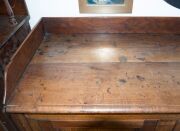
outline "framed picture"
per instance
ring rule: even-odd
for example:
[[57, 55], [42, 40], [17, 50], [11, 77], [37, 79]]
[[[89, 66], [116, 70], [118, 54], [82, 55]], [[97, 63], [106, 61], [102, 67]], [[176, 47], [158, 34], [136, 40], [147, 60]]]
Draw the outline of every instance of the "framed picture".
[[134, 0], [79, 0], [79, 5], [80, 13], [132, 13], [133, 1]]

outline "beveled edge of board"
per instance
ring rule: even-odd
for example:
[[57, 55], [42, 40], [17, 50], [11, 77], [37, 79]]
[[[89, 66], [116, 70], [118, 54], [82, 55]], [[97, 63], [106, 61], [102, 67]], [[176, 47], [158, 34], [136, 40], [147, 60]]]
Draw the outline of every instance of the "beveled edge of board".
[[[80, 113], [81, 114], [122, 114], [126, 113], [135, 114], [141, 113], [140, 114], [144, 113], [147, 114], [164, 114], [162, 113], [169, 114], [178, 114], [180, 113], [176, 111], [180, 109], [180, 106], [169, 106], [169, 108], [166, 107], [168, 106], [158, 106], [154, 105], [150, 106], [138, 106], [135, 108], [133, 107], [132, 109], [130, 105], [115, 105], [117, 106], [111, 105], [70, 105], [72, 106], [64, 105], [51, 106], [45, 105], [29, 106], [23, 107], [16, 105], [10, 105], [6, 106], [6, 112], [17, 113], [47, 113], [51, 114], [55, 113], [62, 114], [68, 114], [66, 113], [76, 114]], [[167, 108], [164, 108], [165, 107]]]

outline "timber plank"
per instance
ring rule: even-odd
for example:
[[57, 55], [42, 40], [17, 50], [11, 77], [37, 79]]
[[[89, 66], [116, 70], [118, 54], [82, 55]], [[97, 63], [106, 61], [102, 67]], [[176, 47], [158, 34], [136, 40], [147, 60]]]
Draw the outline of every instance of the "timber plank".
[[46, 36], [35, 56], [31, 63], [88, 63], [97, 62], [95, 63], [104, 62], [180, 62], [180, 36], [176, 35], [144, 34], [82, 34], [62, 35], [64, 34], [58, 35], [53, 35], [51, 34]]
[[91, 64], [63, 63], [53, 63], [49, 64], [30, 64], [20, 82], [10, 102], [7, 106], [7, 111], [21, 112], [54, 112], [65, 113], [69, 112], [76, 113], [74, 112], [85, 113], [132, 113], [178, 113], [180, 109], [180, 103], [176, 100], [180, 99], [180, 93], [179, 95], [180, 87], [179, 83], [180, 77], [180, 63], [95, 63]]

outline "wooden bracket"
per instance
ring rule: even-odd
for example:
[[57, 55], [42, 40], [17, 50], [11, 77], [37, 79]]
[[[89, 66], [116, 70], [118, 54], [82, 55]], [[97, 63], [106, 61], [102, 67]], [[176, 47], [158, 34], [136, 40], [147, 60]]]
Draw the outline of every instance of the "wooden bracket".
[[12, 26], [14, 26], [18, 24], [15, 18], [14, 13], [8, 0], [4, 0], [5, 5], [7, 9], [7, 12], [9, 16], [9, 20]]

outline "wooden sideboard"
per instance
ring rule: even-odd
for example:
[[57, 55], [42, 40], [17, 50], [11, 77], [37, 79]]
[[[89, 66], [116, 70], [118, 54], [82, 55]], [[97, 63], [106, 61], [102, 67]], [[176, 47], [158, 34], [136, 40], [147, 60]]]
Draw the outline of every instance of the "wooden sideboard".
[[4, 109], [20, 131], [97, 131], [101, 130], [108, 131], [179, 131], [180, 129], [180, 29], [180, 18], [162, 17], [86, 17], [84, 18], [42, 18], [35, 28], [33, 29], [15, 52], [5, 69], [4, 82], [5, 88], [4, 105]]

